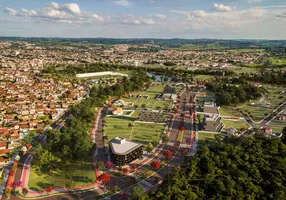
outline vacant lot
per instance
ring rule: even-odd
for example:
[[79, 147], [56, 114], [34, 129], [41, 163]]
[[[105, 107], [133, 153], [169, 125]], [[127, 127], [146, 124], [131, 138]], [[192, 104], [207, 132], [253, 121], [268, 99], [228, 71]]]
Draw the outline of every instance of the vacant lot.
[[198, 140], [213, 140], [214, 139], [216, 134], [209, 133], [203, 132], [199, 132], [198, 135]]
[[232, 116], [241, 117], [240, 113], [236, 111], [235, 111], [233, 107], [227, 107], [223, 106], [225, 107], [220, 107], [219, 112], [221, 116], [226, 116], [230, 117]]
[[238, 130], [244, 127], [244, 125], [247, 129], [248, 127], [248, 126], [244, 121], [240, 121], [226, 120], [224, 118], [223, 123], [225, 126], [225, 128], [236, 128]]

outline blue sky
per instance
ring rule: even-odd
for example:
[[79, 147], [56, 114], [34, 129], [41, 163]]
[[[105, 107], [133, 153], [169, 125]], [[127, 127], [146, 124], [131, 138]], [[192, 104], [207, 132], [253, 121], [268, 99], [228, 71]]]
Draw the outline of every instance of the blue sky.
[[0, 0], [0, 36], [51, 37], [101, 37], [124, 38], [206, 38], [229, 39], [286, 39], [286, 0], [59, 0], [55, 1], [41, 0]]

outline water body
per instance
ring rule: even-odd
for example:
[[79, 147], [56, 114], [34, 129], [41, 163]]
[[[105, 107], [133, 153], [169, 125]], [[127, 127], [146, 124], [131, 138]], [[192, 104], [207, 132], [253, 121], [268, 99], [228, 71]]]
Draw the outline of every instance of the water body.
[[[156, 81], [159, 82], [161, 82], [161, 76], [165, 77], [163, 79], [165, 78], [166, 76], [168, 79], [168, 81], [166, 81], [167, 82], [170, 82], [172, 78], [172, 77], [167, 76], [160, 74], [153, 73], [147, 72], [146, 71], [147, 76], [151, 78], [153, 76], [157, 77], [156, 78]], [[163, 82], [165, 82], [165, 81], [163, 80]]]

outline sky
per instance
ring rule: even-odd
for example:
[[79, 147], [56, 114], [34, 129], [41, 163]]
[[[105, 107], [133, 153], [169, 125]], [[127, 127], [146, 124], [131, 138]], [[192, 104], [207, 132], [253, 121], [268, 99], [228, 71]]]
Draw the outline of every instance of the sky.
[[201, 38], [224, 39], [286, 39], [286, 0], [59, 0], [55, 1], [41, 0], [0, 0], [0, 36], [41, 37], [94, 38], [98, 37], [117, 38], [179, 38], [194, 39]]

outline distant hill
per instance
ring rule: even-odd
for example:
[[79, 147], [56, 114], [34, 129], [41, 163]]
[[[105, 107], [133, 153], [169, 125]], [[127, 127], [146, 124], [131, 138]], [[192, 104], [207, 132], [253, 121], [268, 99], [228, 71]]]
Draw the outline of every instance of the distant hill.
[[265, 48], [282, 47], [286, 47], [286, 40], [229, 40], [207, 39], [181, 39], [177, 38], [171, 39], [155, 39], [151, 38], [133, 39], [101, 38], [57, 38], [25, 37], [0, 37], [0, 41], [25, 41], [30, 43], [34, 43], [40, 45], [70, 45], [79, 43], [83, 44], [96, 45], [104, 45], [127, 44], [138, 44], [136, 45], [145, 44], [151, 44], [160, 45], [161, 47], [176, 48], [208, 48], [231, 48], [229, 49], [238, 48]]

